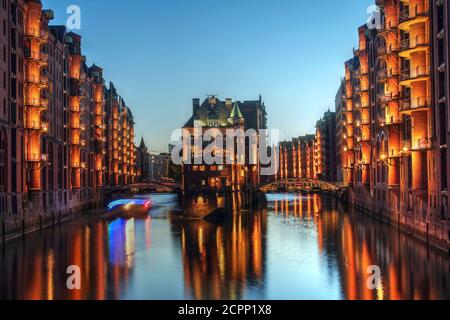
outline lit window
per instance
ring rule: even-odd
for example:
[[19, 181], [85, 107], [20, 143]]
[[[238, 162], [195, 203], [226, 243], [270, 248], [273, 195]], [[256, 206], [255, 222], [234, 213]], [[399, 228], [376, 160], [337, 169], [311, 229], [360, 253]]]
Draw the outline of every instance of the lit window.
[[206, 167], [204, 166], [200, 166], [200, 171], [202, 172], [206, 171]]
[[198, 169], [198, 166], [193, 166], [193, 171], [198, 171], [199, 167]]

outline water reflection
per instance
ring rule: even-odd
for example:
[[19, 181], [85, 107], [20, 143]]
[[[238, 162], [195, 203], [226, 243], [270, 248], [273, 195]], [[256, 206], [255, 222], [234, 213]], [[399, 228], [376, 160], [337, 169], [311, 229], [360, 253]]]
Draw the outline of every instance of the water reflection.
[[234, 216], [231, 220], [219, 226], [202, 221], [190, 222], [174, 222], [174, 233], [180, 235], [180, 239], [183, 262], [186, 291], [187, 296], [194, 299], [233, 299], [256, 298], [263, 290], [265, 263], [265, 239], [267, 220], [267, 215], [261, 212], [256, 212], [252, 215], [244, 214]]
[[[108, 221], [104, 218], [86, 218], [32, 234], [23, 239], [13, 240], [3, 247], [0, 256], [0, 299], [7, 299], [270, 299], [450, 299], [450, 260], [446, 255], [426, 247], [423, 243], [353, 210], [345, 211], [331, 199], [314, 196], [280, 195], [268, 195], [269, 205], [265, 212], [245, 212], [222, 224], [214, 224], [197, 220], [182, 220], [175, 211], [177, 202], [174, 196], [152, 195], [154, 207], [149, 217], [142, 220], [133, 219]], [[68, 290], [66, 284], [68, 276], [66, 272], [69, 265], [81, 266], [81, 290]], [[367, 288], [368, 267], [377, 264], [382, 270], [382, 285], [377, 291]]]

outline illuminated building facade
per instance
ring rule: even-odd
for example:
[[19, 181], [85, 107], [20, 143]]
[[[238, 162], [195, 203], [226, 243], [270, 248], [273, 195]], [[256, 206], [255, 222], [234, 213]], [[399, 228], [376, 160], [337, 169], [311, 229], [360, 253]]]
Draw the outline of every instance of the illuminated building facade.
[[336, 113], [327, 110], [322, 119], [318, 121], [316, 125], [314, 166], [314, 175], [316, 179], [331, 182], [336, 182], [337, 178], [336, 139]]
[[132, 183], [136, 181], [138, 177], [137, 173], [140, 171], [137, 161], [136, 147], [134, 143], [135, 138], [134, 129], [134, 119], [130, 108], [128, 108], [123, 98], [118, 93], [113, 83], [109, 83], [109, 88], [106, 88], [106, 99], [105, 114], [106, 118], [105, 129], [105, 149], [104, 166], [107, 172], [105, 179], [106, 188], [112, 188], [123, 185]]
[[335, 119], [336, 125], [335, 129], [336, 133], [335, 139], [336, 149], [336, 182], [343, 182], [343, 172], [342, 168], [343, 156], [343, 132], [344, 128], [343, 123], [343, 102], [345, 99], [345, 81], [342, 81], [335, 98], [335, 110], [336, 117]]
[[[250, 153], [246, 142], [245, 159], [237, 159], [237, 148], [235, 144], [235, 154], [227, 155], [225, 150], [227, 135], [227, 130], [232, 129], [241, 130], [254, 129], [258, 134], [260, 129], [266, 129], [266, 116], [265, 107], [261, 100], [238, 102], [233, 102], [230, 98], [223, 101], [214, 96], [209, 96], [201, 105], [199, 99], [193, 99], [193, 115], [183, 127], [192, 135], [191, 144], [192, 154], [189, 155], [185, 145], [183, 152], [184, 162], [190, 157], [192, 164], [183, 164], [183, 180], [182, 184], [185, 194], [195, 194], [199, 192], [214, 192], [218, 190], [224, 190], [241, 191], [245, 186], [249, 187], [259, 185], [260, 177], [259, 159], [249, 159]], [[196, 164], [195, 159], [205, 150], [197, 150], [194, 141], [195, 128], [201, 128], [201, 134], [210, 129], [217, 130], [221, 133], [224, 140], [223, 149], [219, 148], [214, 151], [215, 156], [223, 157], [223, 165], [212, 165]], [[233, 163], [227, 163], [228, 156]], [[254, 156], [258, 156], [258, 152], [253, 152]]]
[[[3, 21], [4, 32], [0, 32], [1, 43], [0, 48], [5, 54], [0, 63], [1, 77], [6, 79], [0, 89], [0, 217], [2, 238], [63, 220], [72, 214], [101, 203], [111, 169], [107, 164], [107, 150], [106, 132], [110, 119], [106, 113], [106, 91], [101, 67], [95, 66], [87, 67], [81, 48], [81, 37], [73, 32], [67, 33], [65, 26], [48, 26], [54, 15], [51, 10], [43, 10], [40, 0], [5, 0], [0, 3], [0, 21]], [[121, 183], [131, 183], [135, 176], [135, 162], [133, 122], [131, 112], [127, 109], [123, 128], [118, 133], [126, 141], [122, 149], [125, 153], [126, 177]]]
[[279, 158], [279, 169], [276, 178], [281, 180], [285, 179], [300, 178], [307, 178], [312, 179], [316, 178], [315, 173], [316, 139], [316, 135], [305, 135], [297, 138], [293, 138], [292, 141], [285, 141], [280, 143]]
[[343, 156], [342, 169], [344, 173], [343, 181], [351, 187], [351, 201], [374, 212], [382, 212], [385, 218], [440, 240], [448, 241], [448, 152], [447, 148], [448, 130], [448, 53], [449, 1], [407, 0], [380, 0], [375, 3], [380, 7], [382, 15], [380, 28], [370, 29], [366, 26], [359, 28], [359, 44], [352, 59], [345, 63], [345, 90], [342, 107], [343, 117]]

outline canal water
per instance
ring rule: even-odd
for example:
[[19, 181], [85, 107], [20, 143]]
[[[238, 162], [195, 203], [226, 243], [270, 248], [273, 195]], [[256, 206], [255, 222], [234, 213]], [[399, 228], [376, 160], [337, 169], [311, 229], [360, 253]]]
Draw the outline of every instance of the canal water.
[[[432, 249], [413, 238], [360, 213], [344, 209], [332, 199], [327, 197], [286, 194], [268, 195], [268, 206], [266, 210], [242, 213], [221, 224], [214, 224], [203, 221], [180, 219], [175, 195], [150, 195], [154, 205], [147, 219], [110, 220], [100, 217], [85, 217], [8, 242], [0, 251], [0, 299], [450, 299], [450, 260], [446, 254]], [[69, 290], [67, 286], [67, 268], [72, 265], [81, 267], [80, 290]], [[371, 266], [378, 266], [381, 273], [381, 280], [375, 288], [369, 288], [368, 280], [372, 273], [367, 273]]]

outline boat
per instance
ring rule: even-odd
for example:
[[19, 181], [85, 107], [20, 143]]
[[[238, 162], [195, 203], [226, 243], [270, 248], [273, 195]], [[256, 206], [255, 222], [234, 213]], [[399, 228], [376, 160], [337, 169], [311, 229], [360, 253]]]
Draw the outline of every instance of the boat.
[[126, 219], [137, 218], [146, 218], [152, 206], [150, 199], [146, 198], [130, 198], [128, 199], [121, 199], [115, 200], [108, 204], [107, 209], [108, 209], [108, 213], [111, 218], [122, 218]]

